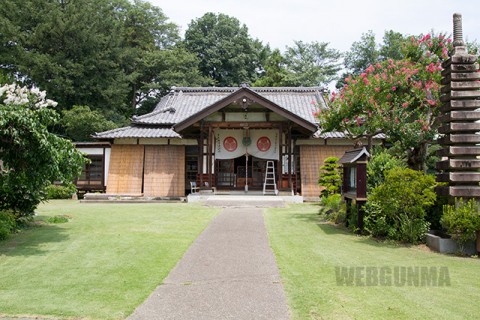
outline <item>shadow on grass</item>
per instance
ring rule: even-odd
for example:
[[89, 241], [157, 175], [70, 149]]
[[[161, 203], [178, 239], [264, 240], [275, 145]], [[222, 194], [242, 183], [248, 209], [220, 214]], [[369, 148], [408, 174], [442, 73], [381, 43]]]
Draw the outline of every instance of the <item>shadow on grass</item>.
[[6, 240], [0, 241], [0, 256], [4, 255], [9, 256], [19, 256], [42, 255], [46, 254], [49, 251], [44, 244], [49, 243], [66, 241], [69, 237], [65, 230], [55, 225], [40, 223], [42, 224], [36, 224], [29, 227], [9, 236]]
[[327, 235], [331, 236], [338, 235], [351, 236], [353, 241], [360, 243], [362, 243], [376, 247], [385, 247], [394, 249], [399, 248], [412, 247], [412, 245], [405, 244], [393, 242], [385, 241], [381, 239], [376, 239], [369, 236], [359, 235], [354, 233], [343, 225], [336, 225], [330, 222], [323, 220], [318, 214], [306, 213], [295, 213], [288, 215], [294, 219], [299, 220], [307, 222], [314, 223]]
[[308, 213], [310, 214], [300, 213], [294, 213], [292, 214], [288, 215], [294, 219], [303, 221], [308, 222], [315, 223], [325, 233], [329, 235], [336, 234], [342, 234], [346, 235], [351, 233], [344, 227], [339, 225], [334, 225], [328, 222], [323, 220], [318, 214], [314, 214]]

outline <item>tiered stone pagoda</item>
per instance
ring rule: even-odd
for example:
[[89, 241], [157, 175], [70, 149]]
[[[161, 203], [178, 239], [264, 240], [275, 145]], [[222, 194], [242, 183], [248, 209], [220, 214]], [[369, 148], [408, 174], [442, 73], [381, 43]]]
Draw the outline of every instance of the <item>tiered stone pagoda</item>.
[[462, 35], [462, 18], [460, 14], [454, 14], [453, 20], [454, 24], [454, 50], [450, 58], [443, 63], [442, 95], [441, 99], [442, 103], [440, 120], [442, 124], [438, 131], [444, 136], [438, 140], [443, 148], [437, 154], [443, 158], [437, 164], [437, 169], [442, 172], [436, 176], [438, 182], [447, 182], [447, 186], [437, 188], [438, 194], [449, 197], [480, 198], [480, 147], [480, 122], [480, 77], [478, 57], [474, 55], [468, 54]]

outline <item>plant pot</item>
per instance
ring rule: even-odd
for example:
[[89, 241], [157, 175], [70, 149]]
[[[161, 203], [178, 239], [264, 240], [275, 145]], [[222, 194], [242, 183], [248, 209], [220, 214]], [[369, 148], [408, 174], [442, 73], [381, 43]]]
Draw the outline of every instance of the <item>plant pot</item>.
[[[459, 250], [462, 250], [462, 253], [468, 255], [474, 255], [478, 249], [478, 245], [475, 249], [475, 242], [471, 241], [464, 244], [463, 249], [459, 246], [457, 242], [449, 236], [440, 231], [432, 230], [426, 234], [426, 242], [428, 247], [435, 251], [442, 253], [446, 253], [453, 254], [459, 252]], [[477, 246], [478, 244], [478, 232], [477, 234]]]

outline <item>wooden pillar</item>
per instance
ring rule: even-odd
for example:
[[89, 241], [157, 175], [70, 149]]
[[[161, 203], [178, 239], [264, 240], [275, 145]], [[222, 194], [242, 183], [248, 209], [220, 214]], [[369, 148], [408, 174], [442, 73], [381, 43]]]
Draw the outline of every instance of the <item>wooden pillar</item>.
[[293, 155], [292, 148], [291, 126], [292, 125], [289, 125], [287, 135], [287, 143], [288, 163], [288, 186], [292, 193], [293, 194], [294, 194], [293, 190], [292, 179], [292, 159]]
[[208, 169], [207, 167], [208, 179], [209, 187], [211, 187], [213, 186], [212, 181], [212, 162], [213, 152], [212, 148], [213, 144], [213, 131], [211, 126], [209, 126], [208, 129], [208, 135], [207, 150], [208, 157], [207, 161]]
[[203, 184], [203, 177], [204, 149], [204, 138], [205, 140], [203, 129], [203, 123], [200, 130], [200, 136], [198, 146], [199, 146], [199, 150], [198, 169], [198, 173], [200, 177], [200, 186], [204, 185]]
[[282, 168], [283, 162], [282, 164], [283, 148], [283, 128], [282, 124], [280, 124], [279, 129], [279, 159], [277, 167], [277, 185], [280, 190], [282, 187]]
[[[103, 147], [102, 163], [102, 167], [101, 184], [101, 188], [104, 192], [106, 190], [105, 175], [106, 175], [105, 171], [106, 165], [106, 147]], [[90, 177], [87, 178], [90, 180]]]

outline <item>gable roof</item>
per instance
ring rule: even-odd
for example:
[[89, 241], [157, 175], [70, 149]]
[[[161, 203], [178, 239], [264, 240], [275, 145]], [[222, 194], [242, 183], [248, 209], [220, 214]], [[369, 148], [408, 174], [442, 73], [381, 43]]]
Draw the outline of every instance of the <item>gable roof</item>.
[[[198, 120], [222, 108], [237, 99], [245, 96], [268, 109], [281, 115], [313, 133], [318, 129], [318, 121], [314, 115], [320, 108], [327, 108], [326, 103], [322, 95], [322, 88], [318, 87], [254, 87], [250, 88], [242, 87], [173, 87], [169, 94], [163, 97], [151, 113], [133, 117], [131, 126], [98, 133], [94, 137], [98, 139], [108, 139], [122, 137], [180, 137], [179, 132]], [[140, 129], [149, 127], [161, 128], [165, 130], [148, 131], [148, 136]]]
[[338, 161], [339, 164], [350, 164], [355, 162], [361, 158], [364, 157], [366, 158], [370, 156], [370, 155], [365, 147], [362, 147], [364, 148], [350, 150], [345, 152], [344, 154]]
[[236, 92], [241, 90], [248, 91], [255, 93], [260, 97], [277, 105], [281, 108], [291, 112], [312, 123], [318, 123], [313, 114], [318, 108], [318, 106], [326, 108], [326, 103], [321, 93], [323, 88], [317, 87], [255, 87], [251, 88], [233, 87], [174, 87], [168, 95], [164, 96], [151, 113], [141, 116], [132, 118], [132, 122], [138, 124], [165, 124], [175, 125], [200, 112]]
[[[308, 113], [304, 112], [305, 106], [302, 106], [299, 110], [295, 110], [297, 106], [298, 99], [292, 99], [285, 101], [287, 99], [276, 99], [280, 102], [291, 102], [283, 104], [286, 107], [279, 106], [278, 104], [249, 88], [242, 87], [218, 101], [173, 126], [176, 131], [181, 131], [187, 127], [234, 102], [241, 99], [246, 99], [251, 100], [276, 113], [290, 120], [304, 128], [312, 132], [316, 131], [318, 127], [314, 121], [313, 112]], [[302, 97], [304, 100], [300, 99], [300, 103], [305, 103], [305, 95], [291, 95], [290, 98], [295, 97]], [[308, 102], [312, 105], [316, 105], [318, 103], [315, 99]], [[298, 115], [293, 111], [304, 111], [300, 113], [305, 117]], [[284, 97], [285, 94], [281, 95], [277, 94], [277, 97]]]

